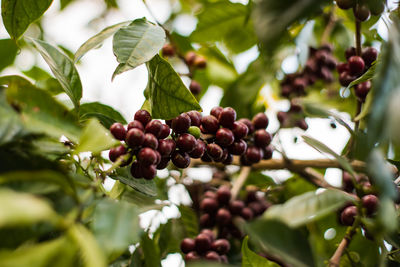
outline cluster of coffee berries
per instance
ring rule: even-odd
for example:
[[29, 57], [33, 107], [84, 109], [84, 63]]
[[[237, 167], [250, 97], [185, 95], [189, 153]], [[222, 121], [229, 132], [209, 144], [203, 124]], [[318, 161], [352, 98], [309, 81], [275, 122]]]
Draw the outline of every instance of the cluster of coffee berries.
[[280, 123], [280, 127], [283, 128], [287, 128], [298, 127], [303, 130], [307, 130], [308, 129], [308, 125], [305, 120], [305, 114], [304, 114], [302, 106], [293, 99], [291, 101], [289, 110], [287, 112], [279, 111], [277, 114], [277, 118]]
[[204, 259], [204, 260], [220, 262], [224, 263], [228, 263], [228, 259], [226, 255], [230, 249], [230, 242], [226, 239], [216, 239], [214, 234], [211, 230], [207, 229], [203, 229], [194, 239], [188, 238], [183, 239], [180, 246], [182, 251], [185, 255], [185, 261], [189, 262]]
[[290, 98], [294, 96], [302, 96], [306, 94], [306, 88], [311, 85], [313, 85], [320, 80], [324, 82], [329, 83], [333, 82], [334, 78], [332, 72], [336, 66], [336, 59], [332, 56], [333, 49], [331, 45], [326, 44], [317, 49], [310, 47], [309, 51], [309, 57], [303, 70], [299, 72], [291, 74], [286, 75], [281, 84], [281, 94], [283, 97]]
[[[347, 86], [353, 81], [364, 74], [371, 66], [373, 62], [377, 59], [378, 52], [375, 48], [371, 47], [365, 48], [360, 57], [356, 55], [356, 48], [352, 47], [346, 50], [345, 55], [348, 62], [342, 62], [337, 65], [337, 70], [339, 74], [339, 81], [342, 86]], [[366, 81], [356, 85], [354, 89], [355, 94], [360, 101], [364, 102], [367, 95], [371, 88], [371, 81]]]
[[370, 17], [371, 14], [377, 16], [381, 15], [385, 8], [386, 0], [336, 0], [336, 2], [339, 8], [346, 10], [352, 8], [353, 8], [353, 12], [355, 17], [360, 21], [367, 21]]
[[259, 196], [257, 191], [249, 191], [246, 198], [246, 201], [231, 199], [231, 193], [229, 187], [225, 186], [221, 186], [216, 192], [210, 190], [205, 192], [202, 200], [200, 203], [200, 210], [202, 214], [199, 220], [200, 226], [203, 228], [212, 228], [217, 225], [219, 232], [219, 236], [227, 239], [230, 235], [237, 238], [241, 238], [242, 234], [238, 228], [233, 223], [234, 216], [239, 216], [246, 220], [250, 220], [263, 214], [263, 213], [270, 205], [265, 199]]

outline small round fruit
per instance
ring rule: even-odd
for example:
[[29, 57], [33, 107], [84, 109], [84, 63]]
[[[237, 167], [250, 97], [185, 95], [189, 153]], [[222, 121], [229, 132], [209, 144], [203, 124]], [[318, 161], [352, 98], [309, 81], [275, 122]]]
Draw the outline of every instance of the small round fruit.
[[262, 149], [263, 151], [263, 159], [266, 160], [271, 159], [273, 155], [273, 148], [270, 146], [268, 146]]
[[355, 6], [356, 2], [355, 0], [336, 0], [336, 3], [340, 9], [342, 9], [346, 10], [351, 8]]
[[203, 156], [206, 149], [206, 147], [205, 143], [201, 140], [197, 140], [196, 142], [196, 146], [195, 146], [194, 150], [192, 150], [189, 154], [190, 157], [193, 158], [201, 158]]
[[260, 148], [253, 146], [250, 147], [249, 146], [245, 154], [247, 160], [252, 163], [258, 163], [262, 158], [262, 152]]
[[233, 144], [228, 147], [228, 151], [232, 154], [235, 155], [242, 155], [246, 152], [247, 148], [247, 144], [244, 140], [240, 140], [233, 143]]
[[146, 147], [140, 150], [138, 154], [138, 159], [141, 164], [146, 166], [155, 164], [157, 161], [157, 156], [154, 150], [150, 148]]
[[348, 61], [350, 72], [351, 75], [358, 75], [362, 74], [365, 68], [365, 63], [363, 59], [361, 57], [357, 56], [351, 56]]
[[268, 146], [271, 142], [272, 138], [270, 134], [265, 130], [264, 129], [260, 129], [256, 131], [254, 135], [254, 141], [255, 145], [261, 148]]
[[162, 157], [159, 163], [156, 167], [159, 171], [160, 170], [165, 169], [168, 165], [170, 161], [170, 158], [168, 157], [163, 157], [165, 158]]
[[250, 120], [246, 118], [243, 118], [237, 121], [240, 122], [246, 125], [248, 129], [248, 133], [247, 134], [249, 135], [253, 133], [255, 129], [254, 126]]
[[224, 239], [217, 239], [212, 243], [211, 248], [220, 255], [223, 255], [228, 253], [230, 249], [230, 244], [228, 240]]
[[227, 107], [223, 109], [219, 115], [218, 120], [220, 125], [221, 125], [224, 127], [229, 128], [233, 127], [233, 125], [236, 119], [236, 112], [233, 108], [229, 107]]
[[379, 200], [375, 195], [369, 194], [370, 195], [365, 195], [362, 199], [362, 204], [366, 209], [368, 215], [371, 215], [376, 212], [378, 207], [379, 201]]
[[129, 130], [126, 135], [126, 140], [125, 140], [128, 146], [132, 148], [135, 148], [142, 145], [144, 141], [145, 137], [145, 134], [140, 129], [136, 128], [133, 128]]
[[341, 223], [346, 226], [350, 226], [354, 223], [355, 217], [357, 214], [357, 210], [356, 206], [349, 206], [344, 209], [341, 214]]
[[201, 86], [197, 81], [193, 80], [192, 80], [189, 86], [189, 88], [192, 94], [194, 95], [198, 95], [201, 91]]
[[137, 120], [134, 120], [128, 124], [128, 128], [127, 126], [128, 131], [133, 128], [136, 128], [142, 130], [140, 131], [144, 131], [144, 127], [142, 123], [141, 122]]
[[204, 229], [199, 233], [207, 235], [209, 238], [212, 243], [215, 239], [215, 236], [212, 230], [208, 229]]
[[356, 79], [356, 77], [352, 76], [349, 72], [345, 71], [341, 73], [340, 73], [339, 77], [339, 81], [341, 85], [347, 87], [350, 83]]
[[220, 204], [228, 204], [231, 198], [231, 194], [230, 189], [228, 186], [221, 186], [217, 191], [217, 199]]
[[134, 178], [138, 179], [143, 177], [142, 173], [141, 166], [138, 161], [134, 161], [131, 166], [130, 170], [131, 174]]
[[194, 251], [195, 247], [195, 240], [191, 238], [187, 238], [183, 239], [180, 245], [181, 251], [186, 254], [192, 251]]
[[197, 253], [201, 254], [207, 251], [211, 248], [211, 243], [209, 238], [208, 235], [204, 234], [199, 234], [195, 239], [195, 249]]
[[234, 135], [231, 130], [230, 130], [226, 128], [221, 128], [217, 130], [215, 139], [217, 143], [223, 147], [226, 147], [230, 145], [234, 142]]
[[110, 126], [110, 131], [113, 136], [117, 139], [123, 141], [121, 140], [125, 140], [126, 132], [126, 130], [124, 126], [120, 123], [115, 123]]
[[250, 208], [246, 207], [244, 208], [243, 208], [240, 215], [246, 220], [250, 220], [254, 217], [254, 213], [253, 212]]
[[185, 261], [191, 262], [192, 261], [196, 261], [200, 260], [200, 256], [194, 251], [193, 251], [189, 252], [189, 253], [185, 255]]
[[179, 149], [180, 151], [187, 152], [189, 153], [195, 149], [196, 145], [196, 139], [193, 135], [186, 133], [184, 133], [179, 136], [176, 141], [176, 145]]
[[243, 123], [238, 121], [237, 121], [233, 123], [232, 131], [236, 140], [238, 140], [246, 137], [249, 131], [248, 127]]
[[195, 52], [191, 51], [189, 52], [185, 55], [185, 61], [188, 66], [193, 66], [195, 60], [197, 56], [197, 54]]
[[197, 56], [194, 61], [194, 66], [200, 69], [204, 69], [207, 65], [207, 63], [206, 59], [202, 56]]
[[114, 162], [121, 156], [125, 154], [126, 154], [126, 149], [124, 145], [120, 145], [120, 146], [113, 148], [110, 149], [109, 153], [109, 157], [110, 161]]
[[215, 133], [219, 128], [219, 123], [217, 119], [214, 116], [210, 115], [206, 115], [208, 116], [204, 116], [201, 120], [201, 127], [206, 131], [204, 132], [212, 134]]
[[240, 214], [242, 210], [245, 206], [244, 202], [240, 200], [234, 200], [229, 203], [229, 208], [232, 214], [236, 215], [240, 215]]
[[228, 209], [222, 208], [220, 208], [217, 212], [216, 217], [215, 217], [218, 224], [223, 226], [225, 225], [229, 225], [231, 222], [232, 216]]
[[210, 112], [210, 116], [211, 115], [218, 119], [221, 112], [222, 112], [223, 108], [219, 106], [212, 108]]
[[213, 251], [208, 251], [205, 255], [205, 259], [209, 261], [215, 261], [219, 262], [220, 261], [220, 257], [217, 252]]
[[357, 4], [354, 10], [354, 14], [356, 18], [360, 21], [367, 21], [369, 18], [371, 14], [369, 9], [368, 6], [361, 4]]
[[256, 130], [257, 129], [266, 129], [268, 125], [269, 121], [267, 116], [263, 113], [258, 113], [253, 117], [252, 122]]
[[343, 62], [344, 63], [339, 63], [336, 68], [339, 74], [342, 74], [340, 73], [347, 71], [348, 73], [349, 69], [349, 65], [348, 64]]
[[150, 133], [157, 137], [159, 137], [159, 135], [162, 129], [162, 125], [161, 121], [157, 120], [152, 120], [146, 125], [145, 130], [146, 133]]
[[172, 128], [175, 133], [181, 134], [187, 132], [187, 131], [191, 125], [191, 120], [189, 116], [185, 113], [182, 113], [182, 114], [172, 120], [171, 128]]
[[349, 60], [350, 57], [355, 56], [356, 56], [357, 52], [355, 47], [348, 47], [350, 48], [346, 49], [345, 54], [346, 60]]
[[214, 160], [218, 160], [222, 158], [223, 154], [223, 150], [219, 145], [212, 143], [213, 144], [208, 144], [206, 150], [207, 150], [207, 154]]
[[172, 161], [175, 166], [179, 168], [187, 168], [189, 165], [191, 160], [188, 154], [184, 152], [180, 152], [176, 151], [172, 154], [171, 159]]
[[163, 139], [158, 141], [158, 147], [157, 149], [158, 151], [161, 155], [163, 157], [169, 156], [175, 149], [176, 145], [174, 140], [170, 139]]
[[158, 137], [159, 139], [163, 139], [167, 138], [170, 134], [170, 127], [166, 124], [162, 124], [162, 128], [160, 132]]
[[284, 124], [287, 119], [288, 119], [288, 114], [286, 112], [280, 111], [277, 114], [277, 118], [280, 123], [280, 124]]
[[201, 124], [201, 120], [202, 116], [200, 112], [196, 111], [190, 111], [186, 113], [190, 118], [191, 120], [191, 126], [195, 126], [199, 127]]
[[233, 155], [229, 153], [228, 153], [226, 157], [222, 162], [224, 165], [229, 165], [233, 163]]
[[171, 57], [175, 55], [175, 50], [173, 46], [171, 44], [167, 43], [162, 47], [162, 55], [166, 57]]
[[141, 122], [144, 127], [152, 120], [152, 118], [149, 112], [145, 110], [139, 110], [135, 113], [134, 118], [134, 120], [137, 120]]
[[154, 135], [150, 133], [146, 133], [144, 136], [143, 147], [147, 147], [151, 148], [155, 150], [158, 148], [158, 140]]
[[157, 172], [156, 166], [154, 165], [143, 166], [145, 165], [141, 166], [141, 170], [143, 178], [147, 179], [145, 180], [150, 180], [154, 178], [156, 176]]
[[204, 211], [205, 212], [209, 213], [213, 213], [218, 209], [219, 205], [219, 204], [216, 199], [210, 198], [205, 198], [201, 201], [200, 205], [200, 209]]
[[199, 225], [202, 227], [213, 227], [215, 223], [213, 219], [210, 215], [211, 214], [206, 213], [204, 214], [202, 214], [199, 219]]
[[259, 216], [267, 209], [266, 206], [259, 202], [255, 202], [257, 201], [249, 203], [248, 207], [252, 210], [255, 217]]
[[367, 66], [371, 66], [372, 63], [377, 60], [378, 55], [378, 51], [374, 48], [373, 47], [369, 47], [365, 49], [362, 54], [362, 57], [364, 61]]
[[356, 85], [354, 90], [357, 97], [363, 102], [368, 94], [372, 86], [372, 83], [369, 81], [367, 81]]

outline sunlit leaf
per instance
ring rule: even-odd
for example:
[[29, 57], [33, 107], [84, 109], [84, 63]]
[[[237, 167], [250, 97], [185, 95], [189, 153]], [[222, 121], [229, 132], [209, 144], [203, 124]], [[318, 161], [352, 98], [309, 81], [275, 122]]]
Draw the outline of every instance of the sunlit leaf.
[[242, 244], [242, 250], [241, 248], [242, 256], [242, 267], [278, 267], [279, 265], [275, 263], [270, 261], [263, 257], [250, 250], [248, 246], [248, 236], [247, 236], [243, 239]]

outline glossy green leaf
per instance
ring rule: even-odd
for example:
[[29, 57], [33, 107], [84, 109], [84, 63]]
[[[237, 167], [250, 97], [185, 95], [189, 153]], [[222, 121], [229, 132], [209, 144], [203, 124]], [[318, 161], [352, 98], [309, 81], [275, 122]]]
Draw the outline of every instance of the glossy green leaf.
[[50, 204], [45, 201], [30, 194], [23, 193], [19, 193], [12, 191], [2, 189], [4, 190], [0, 190], [0, 201], [3, 206], [0, 212], [0, 227], [12, 226], [16, 226], [27, 225], [43, 221], [54, 221], [57, 217], [57, 216], [51, 207]]
[[39, 67], [35, 66], [32, 67], [32, 68], [26, 71], [22, 71], [23, 74], [36, 81], [35, 86], [39, 88], [47, 91], [53, 95], [57, 95], [64, 92], [64, 91], [57, 79], [53, 78], [48, 72]]
[[146, 64], [149, 72], [148, 88], [150, 105], [153, 118], [168, 119], [174, 118], [180, 115], [181, 113], [193, 110], [201, 111], [202, 110], [199, 104], [195, 98], [185, 86], [180, 78], [169, 63], [157, 55], [153, 59]]
[[313, 258], [311, 249], [306, 236], [303, 231], [292, 229], [280, 222], [272, 220], [259, 219], [246, 226], [250, 241], [256, 245], [262, 250], [293, 266], [300, 267], [310, 267], [314, 266]]
[[79, 103], [82, 96], [82, 86], [79, 74], [72, 60], [59, 49], [43, 41], [35, 39], [30, 39], [33, 43], [35, 47], [39, 52], [49, 66], [52, 72], [57, 79], [60, 83], [66, 94], [68, 95], [75, 107], [79, 107]]
[[3, 23], [7, 31], [13, 39], [17, 39], [23, 34], [30, 24], [42, 16], [52, 3], [52, 0], [2, 0], [1, 7]]
[[118, 62], [120, 63], [114, 73], [112, 79], [117, 75], [134, 68], [152, 59], [159, 51], [165, 43], [165, 32], [161, 27], [150, 22], [143, 18], [134, 21], [128, 26], [123, 27], [116, 32], [113, 39], [113, 50]]
[[74, 153], [87, 152], [89, 151], [95, 154], [99, 153], [104, 150], [106, 150], [120, 143], [120, 142], [113, 137], [109, 130], [105, 129], [100, 123], [97, 119], [90, 119], [83, 130], [79, 140], [79, 144], [75, 149]]
[[15, 43], [14, 40], [8, 39], [1, 39], [0, 42], [0, 59], [1, 57], [0, 66], [0, 71], [1, 71], [5, 68], [13, 63], [17, 54], [18, 50], [18, 48]]
[[328, 189], [320, 193], [308, 192], [292, 198], [283, 204], [271, 206], [264, 214], [263, 217], [269, 219], [275, 219], [280, 220], [292, 227], [298, 227], [326, 216], [340, 208], [347, 202], [356, 200], [353, 197], [341, 191], [332, 189]]
[[326, 153], [334, 157], [335, 157], [338, 162], [346, 171], [350, 173], [354, 173], [354, 172], [349, 162], [343, 157], [339, 155], [327, 146], [319, 141], [311, 137], [303, 135], [302, 137], [307, 144], [308, 144], [317, 150], [322, 153]]
[[367, 72], [366, 72], [361, 76], [349, 84], [346, 90], [349, 90], [356, 85], [370, 80], [375, 76], [376, 68], [377, 70], [377, 65], [379, 65], [377, 61], [375, 61], [368, 70]]
[[64, 135], [76, 143], [80, 135], [80, 129], [77, 122], [77, 118], [67, 110], [65, 106], [56, 101], [49, 93], [34, 86], [28, 81], [21, 77], [17, 76], [5, 76], [0, 78], [0, 84], [8, 86], [6, 93], [8, 101], [20, 109], [20, 113], [21, 119], [26, 129], [34, 133], [44, 133], [55, 138], [59, 138]]
[[96, 206], [93, 218], [93, 223], [92, 227], [95, 236], [102, 248], [108, 253], [119, 251], [124, 251], [128, 246], [137, 242], [140, 240], [141, 229], [139, 223], [139, 211], [137, 207], [126, 202], [116, 202], [108, 200], [103, 200]]
[[128, 167], [118, 168], [116, 171], [116, 173], [111, 175], [111, 177], [123, 183], [144, 194], [151, 196], [156, 196], [157, 194], [157, 190], [155, 182], [152, 180], [141, 179], [137, 179], [135, 178], [131, 175], [129, 165]]
[[186, 236], [189, 237], [193, 237], [197, 236], [199, 232], [197, 215], [196, 214], [192, 208], [182, 205], [178, 207], [181, 214], [181, 215], [180, 219], [186, 232]]
[[248, 246], [248, 236], [247, 236], [243, 239], [242, 244], [242, 249], [241, 247], [242, 256], [242, 267], [278, 267], [279, 265], [275, 263], [270, 261], [263, 257], [250, 250]]
[[77, 247], [79, 247], [79, 253], [82, 258], [83, 266], [88, 267], [94, 267], [92, 266], [101, 267], [106, 267], [107, 263], [106, 258], [103, 252], [100, 248], [95, 238], [91, 232], [81, 224], [76, 224], [69, 228], [67, 233], [70, 238], [74, 241]]
[[127, 124], [126, 120], [123, 117], [120, 113], [111, 107], [107, 105], [97, 102], [92, 102], [90, 103], [86, 103], [81, 105], [79, 110], [80, 118], [80, 119], [84, 121], [90, 118], [97, 118], [105, 128], [109, 129], [109, 128], [113, 123], [118, 122], [119, 122], [123, 124]]
[[84, 43], [81, 45], [75, 54], [74, 58], [74, 62], [78, 61], [89, 51], [100, 46], [106, 39], [110, 37], [115, 33], [122, 27], [127, 25], [131, 22], [130, 21], [126, 21], [107, 27], [97, 34], [90, 38]]
[[145, 264], [146, 267], [159, 267], [161, 266], [161, 262], [160, 251], [158, 246], [155, 241], [156, 240], [150, 239], [150, 238], [147, 233], [144, 233], [141, 238], [140, 247], [142, 248], [144, 256]]

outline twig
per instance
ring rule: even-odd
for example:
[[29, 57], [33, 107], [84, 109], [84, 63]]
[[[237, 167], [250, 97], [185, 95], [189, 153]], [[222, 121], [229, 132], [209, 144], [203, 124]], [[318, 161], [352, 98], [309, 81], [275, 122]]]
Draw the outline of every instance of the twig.
[[251, 167], [245, 166], [246, 167], [242, 167], [241, 171], [238, 177], [235, 181], [233, 186], [231, 190], [232, 199], [236, 199], [240, 190], [246, 181], [251, 171]]
[[357, 18], [356, 20], [356, 32], [355, 36], [356, 40], [356, 52], [357, 56], [361, 56], [362, 51], [361, 40], [361, 20], [360, 22]]
[[329, 16], [329, 20], [326, 27], [325, 28], [321, 38], [321, 44], [327, 43], [330, 35], [331, 35], [332, 31], [333, 30], [336, 23], [336, 20], [334, 15], [335, 9], [335, 5], [333, 5], [330, 11]]
[[329, 263], [329, 267], [340, 267], [340, 260], [343, 253], [346, 249], [350, 243], [353, 236], [356, 232], [356, 229], [359, 223], [358, 224], [358, 220], [356, 220], [354, 224], [349, 229], [345, 236], [340, 243], [338, 247], [332, 257], [330, 258]]

